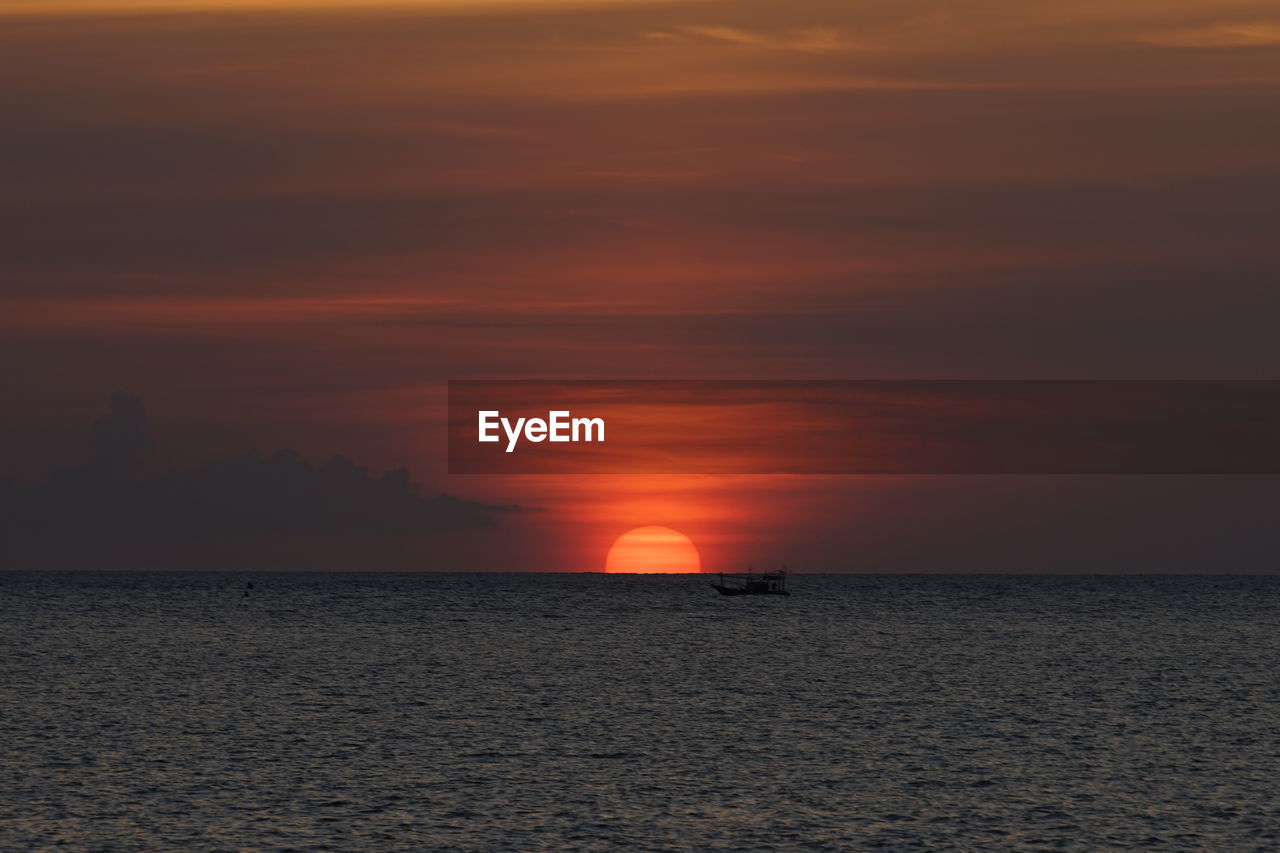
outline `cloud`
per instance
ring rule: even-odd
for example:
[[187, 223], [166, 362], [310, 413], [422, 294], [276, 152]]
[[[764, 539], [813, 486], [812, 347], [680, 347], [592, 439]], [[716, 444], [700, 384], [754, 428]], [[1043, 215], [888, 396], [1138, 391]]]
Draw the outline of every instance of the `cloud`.
[[[152, 14], [202, 13], [211, 10], [224, 13], [229, 10], [254, 12], [336, 11], [361, 8], [362, 4], [356, 0], [0, 0], [0, 16], [35, 16], [115, 13]], [[526, 10], [557, 11], [619, 5], [619, 0], [380, 0], [377, 7], [389, 10], [404, 8], [417, 14], [466, 15], [522, 12]], [[640, 5], [653, 0], [633, 0], [628, 5]]]
[[86, 465], [58, 472], [41, 484], [0, 496], [0, 530], [75, 536], [268, 536], [300, 534], [334, 536], [356, 533], [424, 533], [493, 526], [500, 516], [516, 508], [464, 500], [444, 494], [429, 498], [421, 495], [404, 467], [376, 476], [340, 455], [316, 466], [289, 449], [264, 454], [256, 450], [222, 459], [191, 470], [170, 470], [149, 476], [143, 473], [150, 444], [145, 407], [135, 397], [119, 392], [112, 395], [110, 412], [94, 423], [95, 453]]
[[148, 430], [146, 409], [139, 400], [121, 391], [111, 395], [109, 412], [95, 420], [93, 427], [95, 446], [94, 455], [87, 469], [97, 475], [116, 480], [130, 478], [138, 472], [151, 446]]
[[1206, 26], [1168, 29], [1149, 34], [1142, 38], [1144, 42], [1160, 46], [1190, 48], [1258, 47], [1280, 45], [1280, 21], [1259, 20], [1248, 22], [1221, 22]]
[[[844, 49], [853, 45], [839, 29], [831, 27], [802, 27], [775, 31], [753, 30], [729, 26], [717, 25], [713, 26], [685, 26], [678, 29], [679, 34], [723, 44], [802, 52], [822, 52]], [[675, 39], [679, 37], [676, 33], [655, 32], [648, 34], [650, 38], [665, 39]]]

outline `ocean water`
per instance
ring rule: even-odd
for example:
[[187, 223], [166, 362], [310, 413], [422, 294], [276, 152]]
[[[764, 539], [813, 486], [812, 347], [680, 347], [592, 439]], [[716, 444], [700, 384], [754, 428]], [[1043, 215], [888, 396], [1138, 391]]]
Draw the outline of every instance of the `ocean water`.
[[721, 598], [697, 576], [385, 574], [46, 574], [0, 574], [0, 850], [156, 851], [984, 850], [1272, 850], [1280, 848], [1280, 578], [793, 576], [791, 598]]

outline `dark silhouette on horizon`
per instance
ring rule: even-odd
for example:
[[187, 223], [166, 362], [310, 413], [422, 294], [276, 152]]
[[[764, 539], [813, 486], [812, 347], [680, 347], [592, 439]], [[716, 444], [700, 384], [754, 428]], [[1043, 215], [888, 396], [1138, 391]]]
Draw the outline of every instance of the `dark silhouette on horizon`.
[[[87, 557], [93, 558], [93, 539], [176, 540], [186, 537], [226, 539], [283, 536], [333, 537], [351, 534], [427, 533], [489, 527], [518, 508], [459, 499], [444, 493], [425, 498], [404, 467], [376, 476], [339, 454], [315, 466], [295, 451], [281, 448], [267, 455], [256, 449], [190, 469], [171, 468], [148, 474], [152, 444], [145, 405], [130, 394], [117, 392], [111, 395], [109, 411], [92, 423], [93, 453], [85, 464], [54, 472], [41, 484], [0, 493], [0, 530], [7, 539], [51, 539], [82, 542]], [[43, 563], [38, 548], [27, 547], [21, 565], [3, 564], [0, 568], [20, 568]]]

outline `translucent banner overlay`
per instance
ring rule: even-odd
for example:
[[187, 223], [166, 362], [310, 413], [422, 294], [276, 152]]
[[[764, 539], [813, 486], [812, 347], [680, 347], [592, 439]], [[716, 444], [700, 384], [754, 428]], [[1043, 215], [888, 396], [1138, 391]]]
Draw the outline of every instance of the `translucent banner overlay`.
[[449, 472], [462, 474], [1280, 474], [1280, 381], [464, 381], [449, 382]]

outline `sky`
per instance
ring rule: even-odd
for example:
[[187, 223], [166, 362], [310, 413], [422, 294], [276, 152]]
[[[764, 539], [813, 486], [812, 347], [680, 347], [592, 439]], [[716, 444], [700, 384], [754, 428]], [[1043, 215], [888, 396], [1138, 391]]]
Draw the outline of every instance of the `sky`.
[[[444, 398], [447, 379], [1276, 379], [1280, 362], [1277, 218], [1280, 209], [1280, 16], [1273, 3], [1158, 0], [1091, 2], [564, 1], [343, 3], [338, 0], [0, 0], [0, 348], [0, 477], [10, 490], [44, 487], [54, 472], [102, 457], [93, 429], [120, 390], [145, 407], [149, 472], [198, 471], [253, 450], [293, 449], [316, 466], [338, 454], [377, 476], [405, 466], [425, 497], [449, 493], [489, 520], [442, 531], [335, 530], [296, 547], [245, 547], [286, 567], [333, 564], [364, 568], [601, 570], [612, 539], [634, 526], [666, 525], [692, 537], [708, 570], [778, 564], [823, 571], [1262, 571], [1277, 564], [1265, 509], [1280, 493], [1274, 478], [450, 477], [445, 473]], [[66, 559], [95, 565], [105, 551], [89, 546]], [[40, 562], [34, 546], [6, 567]], [[140, 532], [113, 554], [125, 565]]]

